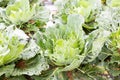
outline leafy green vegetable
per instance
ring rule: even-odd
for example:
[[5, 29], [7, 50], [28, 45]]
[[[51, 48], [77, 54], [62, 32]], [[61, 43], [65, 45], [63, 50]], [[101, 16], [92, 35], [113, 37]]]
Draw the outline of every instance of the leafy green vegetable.
[[46, 30], [44, 34], [43, 32], [43, 39], [41, 40], [39, 40], [38, 44], [41, 45], [39, 46], [45, 50], [45, 55], [48, 56], [51, 61], [56, 65], [61, 66], [68, 65], [70, 66], [64, 67], [66, 68], [62, 70], [68, 71], [66, 70], [71, 70], [78, 67], [84, 58], [82, 51], [84, 47], [84, 33], [82, 29], [82, 26], [81, 26], [84, 21], [83, 17], [77, 14], [72, 14], [68, 16], [68, 21], [67, 25], [60, 26], [57, 28], [58, 27], [48, 28]]
[[5, 63], [10, 63], [11, 62], [19, 57], [21, 53], [24, 48], [25, 44], [21, 43], [18, 38], [17, 36], [12, 36], [10, 39], [10, 37], [5, 34], [7, 33], [4, 33], [0, 32], [0, 65], [7, 64]]
[[[47, 0], [0, 0], [0, 80], [119, 80], [120, 76], [120, 4], [119, 0], [51, 0], [53, 1]], [[55, 8], [55, 10], [50, 8], [51, 7]]]
[[59, 7], [63, 9], [63, 13], [69, 14], [73, 13], [77, 13], [80, 14], [86, 18], [84, 19], [87, 19], [91, 13], [91, 11], [93, 11], [98, 8], [98, 10], [101, 6], [101, 1], [99, 0], [76, 0], [73, 2], [72, 0], [68, 0], [64, 1], [57, 0], [55, 3], [55, 5], [59, 6], [58, 7], [59, 9]]
[[30, 7], [30, 5], [29, 0], [18, 0], [16, 1], [12, 4], [7, 6], [6, 9], [6, 14], [9, 20], [14, 24], [20, 24], [22, 22], [26, 22], [32, 18], [35, 13], [35, 9], [36, 5], [33, 5], [33, 7]]

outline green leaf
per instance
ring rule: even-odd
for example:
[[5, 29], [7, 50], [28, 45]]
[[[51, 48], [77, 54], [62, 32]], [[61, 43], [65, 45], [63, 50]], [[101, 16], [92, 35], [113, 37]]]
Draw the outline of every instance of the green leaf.
[[0, 75], [1, 77], [4, 73], [5, 75], [6, 76], [10, 76], [12, 73], [14, 69], [15, 65], [13, 64], [9, 65], [0, 67]]
[[59, 68], [54, 68], [56, 69], [52, 69], [48, 70], [41, 75], [39, 76], [34, 76], [32, 77], [36, 80], [40, 80], [38, 79], [43, 80], [68, 80], [68, 78], [66, 74], [66, 72], [59, 72]]
[[0, 0], [0, 7], [6, 7], [10, 0]]
[[[85, 64], [87, 65], [84, 65], [84, 67], [80, 67], [80, 70], [83, 71], [78, 73], [75, 75], [79, 75], [75, 77], [83, 78], [84, 80], [84, 78], [90, 80], [108, 80], [112, 78], [106, 76], [104, 75], [109, 75], [107, 71], [105, 70], [104, 66], [100, 65], [89, 64]], [[82, 72], [83, 72], [83, 73], [82, 74]]]
[[78, 59], [74, 59], [71, 64], [62, 69], [61, 71], [70, 71], [74, 69], [79, 67], [83, 60], [84, 60], [85, 56], [81, 56], [83, 55], [79, 56], [79, 58]]
[[114, 76], [119, 76], [120, 75], [120, 71], [119, 64], [115, 63], [111, 63], [113, 64], [109, 64], [108, 67], [110, 69], [108, 69], [111, 75], [112, 74]]
[[115, 62], [119, 64], [120, 64], [120, 54], [118, 53], [114, 53], [111, 58], [111, 59], [110, 63], [114, 63]]
[[[88, 56], [86, 57], [85, 62], [87, 60], [87, 62], [92, 62], [96, 57], [98, 57], [99, 54], [99, 55], [106, 41], [108, 40], [108, 37], [109, 37], [110, 33], [109, 31], [106, 31], [102, 29], [99, 29], [92, 32], [91, 34], [89, 34], [89, 36], [88, 36], [88, 42], [87, 45], [89, 45], [89, 46], [87, 46], [88, 48], [87, 47], [85, 51], [87, 56]], [[89, 48], [91, 49], [89, 50]], [[90, 48], [90, 47], [92, 47]], [[92, 48], [92, 49], [91, 48]]]
[[49, 67], [49, 66], [45, 60], [44, 58], [39, 55], [37, 55], [37, 56], [33, 58], [26, 61], [25, 60], [26, 65], [25, 63], [26, 67], [22, 69], [18, 68], [15, 68], [13, 73], [12, 76], [15, 76], [24, 75], [24, 74], [32, 76], [33, 75], [40, 75], [42, 71], [44, 71], [48, 69]]
[[96, 19], [95, 20], [97, 23], [96, 27], [97, 26], [100, 28], [102, 28], [109, 31], [115, 31], [119, 28], [120, 20], [119, 21], [120, 15], [120, 9], [118, 8], [107, 8], [109, 7], [105, 8], [105, 10], [101, 11], [101, 13], [97, 15]]
[[109, 38], [110, 41], [108, 41], [108, 46], [112, 51], [116, 51], [119, 50], [120, 46], [120, 42], [119, 44], [120, 40], [120, 29], [119, 29], [116, 31], [112, 32]]
[[[10, 50], [10, 51], [5, 57], [4, 55], [3, 61], [4, 63], [8, 63], [14, 60], [19, 57], [25, 45], [23, 44], [21, 44], [18, 42], [16, 37], [13, 37], [11, 41], [9, 43], [8, 47]], [[17, 53], [17, 54], [16, 55], [16, 53]]]
[[43, 6], [39, 7], [41, 6], [37, 6], [36, 14], [34, 15], [34, 19], [39, 19], [39, 20], [44, 22], [49, 21], [50, 13], [50, 11], [45, 7], [41, 7]]
[[107, 4], [112, 7], [120, 7], [120, 3], [119, 0], [107, 0]]
[[9, 80], [28, 80], [23, 76], [17, 76], [15, 77], [11, 77], [7, 79]]
[[7, 6], [6, 9], [6, 14], [9, 20], [14, 24], [18, 24], [22, 22], [26, 22], [32, 18], [35, 13], [35, 6], [36, 8], [35, 4], [31, 9], [30, 6], [29, 0], [19, 0], [17, 1], [13, 4]]
[[26, 60], [32, 58], [37, 54], [39, 53], [40, 49], [40, 48], [35, 42], [35, 40], [31, 39], [33, 40], [29, 40], [31, 41], [29, 42], [24, 50], [21, 55], [22, 57], [22, 59]]
[[[0, 35], [0, 57], [1, 57], [0, 61], [0, 65], [6, 64], [11, 62], [15, 60], [19, 57], [25, 46], [26, 42], [24, 43], [19, 41], [18, 36], [13, 33], [15, 32], [13, 32], [9, 34], [6, 34], [10, 32], [9, 31], [7, 32], [4, 31], [3, 33], [1, 30]], [[14, 29], [13, 31], [15, 31]]]

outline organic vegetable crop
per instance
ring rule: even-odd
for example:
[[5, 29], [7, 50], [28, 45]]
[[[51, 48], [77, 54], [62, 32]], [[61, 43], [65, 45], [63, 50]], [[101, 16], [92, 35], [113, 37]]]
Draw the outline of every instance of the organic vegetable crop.
[[[120, 76], [120, 0], [52, 0], [52, 2], [49, 0], [0, 0], [0, 80], [119, 80]], [[56, 8], [55, 10], [51, 10], [50, 7]], [[51, 23], [53, 25], [48, 25]]]

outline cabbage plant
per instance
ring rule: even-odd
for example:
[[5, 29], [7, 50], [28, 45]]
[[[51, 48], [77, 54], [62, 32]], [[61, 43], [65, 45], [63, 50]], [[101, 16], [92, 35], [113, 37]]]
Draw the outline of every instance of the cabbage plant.
[[45, 33], [38, 35], [42, 37], [38, 39], [37, 38], [39, 46], [43, 49], [45, 56], [47, 56], [53, 64], [57, 65], [58, 66], [67, 66], [62, 70], [71, 70], [78, 67], [83, 60], [84, 58], [84, 53], [82, 52], [84, 48], [84, 42], [85, 44], [84, 37], [84, 31], [82, 29], [82, 25], [84, 21], [84, 18], [80, 15], [76, 14], [72, 14], [68, 16], [68, 20], [67, 25], [61, 25], [58, 27], [50, 27], [46, 29]]
[[[18, 59], [25, 46], [27, 41], [26, 42], [27, 38], [27, 35], [26, 37], [25, 33], [18, 29], [12, 30], [12, 28], [10, 28], [6, 29], [3, 33], [3, 31], [0, 31], [0, 66], [11, 62], [17, 59], [17, 57]], [[20, 32], [22, 36], [23, 33], [23, 37], [25, 34], [26, 38], [21, 37], [15, 32]], [[11, 31], [7, 31], [10, 29], [11, 29]]]
[[8, 20], [12, 22], [14, 24], [20, 24], [22, 22], [26, 22], [30, 20], [31, 18], [32, 20], [32, 16], [33, 17], [35, 13], [35, 9], [36, 5], [33, 5], [31, 8], [29, 0], [16, 0], [12, 5], [12, 3], [7, 6], [6, 9], [6, 13]]

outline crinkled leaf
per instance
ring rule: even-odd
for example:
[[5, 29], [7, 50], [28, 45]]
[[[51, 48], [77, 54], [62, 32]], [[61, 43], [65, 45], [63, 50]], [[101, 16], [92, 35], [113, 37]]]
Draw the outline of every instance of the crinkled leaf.
[[46, 70], [50, 67], [49, 66], [45, 60], [44, 58], [39, 55], [35, 57], [29, 60], [28, 60], [24, 63], [27, 63], [25, 65], [27, 66], [23, 69], [17, 68], [15, 68], [13, 74], [11, 75], [15, 76], [24, 75], [24, 74], [32, 76], [33, 75], [40, 75], [42, 71]]
[[12, 73], [14, 69], [14, 66], [16, 65], [13, 64], [9, 65], [0, 67], [0, 76], [4, 74], [7, 76], [10, 76]]
[[6, 10], [6, 14], [8, 18], [11, 22], [15, 24], [19, 24], [21, 22], [26, 22], [32, 18], [35, 12], [35, 4], [31, 9], [30, 6], [29, 0], [19, 0], [17, 1], [13, 4], [7, 6]]
[[95, 10], [99, 9], [100, 7], [101, 9], [101, 0], [73, 0], [75, 1], [69, 0], [56, 0], [55, 3], [55, 4], [58, 8], [59, 11], [61, 15], [67, 14], [67, 15], [75, 13], [82, 14], [80, 15], [84, 16], [85, 20], [88, 18], [91, 13], [92, 10], [95, 14]]
[[39, 46], [35, 43], [35, 40], [31, 39], [33, 40], [29, 40], [31, 41], [27, 44], [27, 46], [24, 50], [21, 55], [22, 57], [22, 59], [26, 60], [32, 58], [37, 54], [38, 54], [40, 50]]
[[20, 41], [19, 42], [18, 36], [14, 34], [14, 31], [13, 34], [9, 34], [8, 36], [8, 32], [2, 32], [4, 33], [0, 32], [0, 57], [1, 57], [0, 61], [0, 65], [1, 65], [11, 62], [19, 57], [21, 53], [25, 46], [26, 42], [24, 43]]
[[111, 31], [116, 31], [118, 29], [120, 22], [119, 17], [120, 19], [120, 9], [118, 8], [107, 8], [103, 11], [101, 11], [100, 15], [99, 13], [96, 19], [97, 25], [95, 25], [106, 30]]
[[44, 7], [39, 7], [38, 5], [35, 16], [34, 15], [34, 19], [38, 19], [45, 22], [49, 20], [50, 15], [50, 11], [46, 8]]
[[75, 11], [79, 10], [77, 11], [84, 16], [86, 20], [88, 18], [91, 12], [92, 11], [93, 11], [98, 8], [98, 10], [101, 6], [101, 0], [80, 0], [78, 1], [78, 5], [79, 7], [74, 9], [77, 9]]
[[[110, 34], [110, 32], [107, 31], [104, 31], [103, 29], [99, 29], [91, 33], [88, 38], [88, 42], [87, 45], [89, 45], [89, 46], [87, 46], [88, 47], [88, 49], [86, 48], [85, 52], [87, 53], [87, 57], [86, 57], [85, 62], [87, 60], [87, 62], [90, 62], [93, 61], [99, 54], [101, 52], [102, 48], [107, 40], [107, 41]], [[90, 47], [93, 49], [90, 49]], [[89, 42], [91, 42], [89, 43]], [[90, 50], [89, 49], [90, 49]]]

